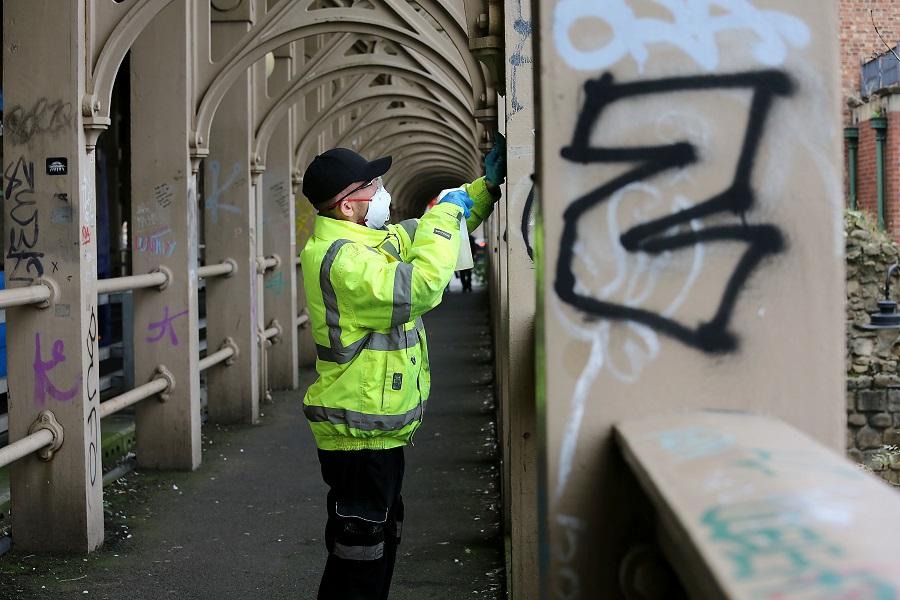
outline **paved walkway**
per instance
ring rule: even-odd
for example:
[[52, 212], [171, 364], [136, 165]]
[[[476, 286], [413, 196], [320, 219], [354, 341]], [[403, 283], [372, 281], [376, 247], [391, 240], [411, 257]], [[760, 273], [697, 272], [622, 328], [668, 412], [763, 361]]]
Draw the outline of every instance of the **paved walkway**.
[[[319, 473], [314, 444], [301, 412], [301, 392], [275, 394], [274, 403], [265, 405], [259, 426], [224, 427], [204, 426], [204, 465], [194, 473], [133, 473], [107, 488], [107, 542], [102, 550], [87, 557], [45, 558], [12, 553], [0, 558], [0, 598], [211, 599], [263, 598], [267, 600], [314, 598], [325, 557], [323, 540], [325, 487]], [[434, 376], [432, 395], [425, 421], [415, 438], [416, 446], [407, 449], [407, 476], [404, 487], [407, 514], [391, 600], [499, 598], [502, 575], [502, 545], [499, 530], [496, 451], [494, 437], [486, 296], [480, 292], [473, 294], [449, 293], [441, 307], [426, 317]], [[305, 372], [303, 387], [312, 381]]]

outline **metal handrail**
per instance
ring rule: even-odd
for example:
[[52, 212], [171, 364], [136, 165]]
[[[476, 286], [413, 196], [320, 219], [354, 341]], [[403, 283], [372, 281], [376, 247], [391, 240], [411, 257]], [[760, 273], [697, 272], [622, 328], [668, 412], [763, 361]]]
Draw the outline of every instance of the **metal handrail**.
[[302, 313], [296, 317], [296, 326], [301, 328], [309, 322], [309, 318], [308, 314]]
[[232, 259], [227, 259], [218, 264], [206, 265], [199, 267], [197, 271], [199, 278], [206, 278], [219, 277], [221, 276], [228, 277], [237, 272], [237, 263]]
[[48, 429], [39, 429], [33, 433], [4, 447], [0, 448], [0, 468], [4, 467], [33, 453], [43, 449], [53, 444], [55, 438], [53, 433]]
[[159, 366], [155, 377], [149, 382], [113, 398], [100, 403], [99, 414], [101, 419], [105, 418], [130, 406], [158, 394], [160, 395], [160, 400], [165, 401], [168, 393], [174, 386], [174, 378], [164, 367]]
[[53, 290], [48, 284], [42, 283], [30, 286], [0, 290], [0, 309], [35, 304], [40, 304], [49, 301], [53, 294]]
[[227, 361], [235, 355], [235, 350], [231, 347], [226, 347], [218, 351], [207, 356], [199, 361], [199, 370], [202, 372], [216, 365]]
[[[277, 337], [281, 332], [280, 327], [274, 327], [274, 326], [264, 330], [262, 333], [262, 338], [265, 340], [271, 340]], [[277, 341], [273, 341], [273, 344], [278, 342]]]
[[39, 457], [45, 461], [51, 460], [54, 454], [62, 445], [64, 437], [64, 431], [52, 411], [44, 410], [39, 415], [30, 428], [27, 436], [0, 449], [0, 467], [4, 467], [18, 460], [37, 452]]
[[259, 273], [265, 273], [271, 270], [278, 269], [281, 264], [281, 260], [278, 254], [266, 257], [261, 256], [257, 257], [257, 268]]
[[170, 272], [164, 268], [160, 268], [159, 270], [146, 274], [104, 279], [97, 280], [97, 294], [109, 293], [156, 287], [163, 289], [167, 286], [171, 278]]

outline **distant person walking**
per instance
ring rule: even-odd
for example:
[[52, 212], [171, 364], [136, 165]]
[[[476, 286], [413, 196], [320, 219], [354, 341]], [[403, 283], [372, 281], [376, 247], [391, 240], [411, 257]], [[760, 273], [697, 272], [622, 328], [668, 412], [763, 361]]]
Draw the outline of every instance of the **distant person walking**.
[[[473, 269], [465, 269], [458, 272], [458, 273], [462, 286], [462, 292], [472, 292], [472, 275]], [[468, 240], [473, 258], [474, 258], [476, 250], [475, 238], [469, 233]]]

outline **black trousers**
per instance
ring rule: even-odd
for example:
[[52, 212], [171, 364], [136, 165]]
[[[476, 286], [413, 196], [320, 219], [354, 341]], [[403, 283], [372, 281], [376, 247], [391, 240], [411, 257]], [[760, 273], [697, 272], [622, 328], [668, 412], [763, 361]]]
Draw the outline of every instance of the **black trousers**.
[[389, 591], [403, 522], [403, 508], [401, 489], [405, 465], [403, 447], [388, 450], [318, 451], [323, 479], [330, 489], [327, 495], [328, 520], [326, 526], [325, 538], [328, 555], [318, 594], [318, 600], [387, 600]]
[[472, 291], [472, 269], [467, 269], [459, 271], [463, 291]]

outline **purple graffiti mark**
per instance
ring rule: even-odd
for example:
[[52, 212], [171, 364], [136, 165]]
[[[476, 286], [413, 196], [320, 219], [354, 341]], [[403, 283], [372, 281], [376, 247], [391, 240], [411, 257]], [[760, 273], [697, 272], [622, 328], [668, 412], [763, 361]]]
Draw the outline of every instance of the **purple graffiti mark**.
[[170, 317], [169, 314], [169, 307], [165, 305], [163, 319], [157, 322], [150, 323], [148, 327], [148, 331], [159, 330], [159, 333], [154, 337], [147, 337], [146, 341], [155, 343], [161, 340], [168, 332], [170, 343], [176, 347], [179, 343], [174, 327], [173, 321], [178, 318], [188, 314], [187, 310], [181, 312]]
[[211, 189], [205, 203], [205, 208], [209, 210], [209, 215], [210, 221], [214, 224], [218, 224], [219, 214], [220, 210], [234, 214], [240, 214], [241, 210], [239, 207], [221, 202], [222, 196], [232, 187], [239, 182], [241, 173], [241, 167], [239, 163], [234, 164], [225, 181], [220, 184], [221, 164], [217, 161], [210, 161], [209, 169], [210, 173]]
[[171, 240], [164, 240], [163, 238], [172, 233], [171, 228], [165, 228], [148, 235], [140, 235], [135, 238], [134, 243], [134, 250], [142, 252], [147, 252], [151, 254], [163, 256], [172, 256], [178, 243]]
[[60, 390], [52, 382], [49, 377], [49, 373], [57, 366], [66, 360], [64, 353], [64, 342], [58, 339], [52, 345], [51, 357], [49, 361], [43, 361], [40, 333], [35, 333], [35, 356], [33, 365], [34, 377], [34, 402], [39, 407], [45, 406], [48, 396], [54, 400], [61, 402], [72, 400], [79, 392], [81, 385], [81, 377], [72, 388], [66, 390]]
[[[43, 275], [44, 269], [42, 261], [45, 253], [34, 250], [39, 238], [38, 210], [33, 196], [35, 190], [34, 163], [21, 157], [6, 167], [4, 174], [5, 178], [4, 192], [6, 198], [13, 201], [14, 205], [9, 212], [12, 222], [9, 232], [9, 242], [6, 258], [15, 260], [6, 280], [30, 283]], [[25, 260], [24, 274], [19, 270]]]

